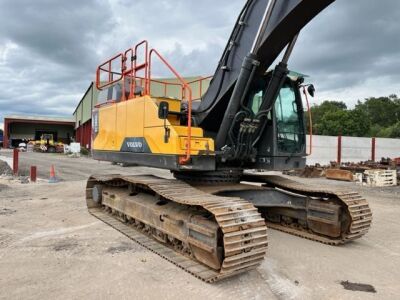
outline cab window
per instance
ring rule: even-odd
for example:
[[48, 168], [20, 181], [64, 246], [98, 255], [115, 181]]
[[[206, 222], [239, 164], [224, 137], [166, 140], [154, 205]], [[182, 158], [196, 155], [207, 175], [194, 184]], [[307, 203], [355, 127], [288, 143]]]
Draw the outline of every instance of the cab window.
[[276, 120], [277, 134], [277, 147], [280, 152], [293, 153], [300, 153], [304, 144], [304, 129], [302, 121], [302, 115], [301, 108], [296, 100], [296, 95], [295, 91], [291, 85], [284, 85], [281, 89], [274, 106]]

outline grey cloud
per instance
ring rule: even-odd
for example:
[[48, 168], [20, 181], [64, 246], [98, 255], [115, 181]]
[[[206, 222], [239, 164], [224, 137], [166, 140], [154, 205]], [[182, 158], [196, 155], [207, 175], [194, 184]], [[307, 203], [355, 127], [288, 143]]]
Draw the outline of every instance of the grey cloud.
[[7, 114], [17, 113], [49, 115], [71, 115], [72, 111], [80, 96], [94, 76], [95, 66], [99, 59], [95, 53], [95, 45], [97, 33], [107, 32], [107, 28], [111, 27], [113, 18], [110, 5], [104, 1], [6, 1], [0, 2], [0, 49], [8, 45], [14, 45], [8, 52], [4, 61], [0, 61], [0, 87], [2, 91], [0, 98], [0, 120]]
[[[292, 67], [311, 75], [319, 84], [323, 90], [342, 88], [348, 88], [360, 84], [373, 77], [390, 76], [391, 82], [399, 79], [400, 58], [398, 50], [400, 46], [400, 40], [398, 33], [400, 26], [397, 20], [400, 10], [400, 2], [395, 0], [376, 1], [372, 0], [356, 0], [350, 1], [338, 0], [325, 11], [309, 24], [301, 34], [292, 62]], [[391, 93], [396, 91], [387, 91]]]
[[[0, 35], [7, 40], [9, 40], [30, 51], [30, 57], [34, 57], [35, 54], [41, 57], [44, 61], [54, 61], [69, 67], [73, 67], [85, 65], [88, 61], [92, 60], [91, 53], [95, 50], [94, 46], [96, 41], [97, 34], [106, 31], [113, 26], [113, 17], [110, 7], [106, 1], [97, 1], [93, 0], [85, 1], [63, 1], [41, 0], [30, 1], [28, 0], [2, 0], [0, 6]], [[30, 63], [34, 64], [35, 60]]]

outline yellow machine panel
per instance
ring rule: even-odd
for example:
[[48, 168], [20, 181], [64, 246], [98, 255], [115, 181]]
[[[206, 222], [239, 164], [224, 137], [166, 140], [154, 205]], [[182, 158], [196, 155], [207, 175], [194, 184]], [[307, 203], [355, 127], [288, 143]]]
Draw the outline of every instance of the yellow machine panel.
[[[169, 115], [167, 120], [160, 119], [158, 116], [158, 106], [161, 101], [165, 101], [169, 103], [170, 112], [180, 112], [180, 100], [159, 98], [155, 99], [148, 96], [144, 96], [115, 103], [106, 103], [99, 107], [98, 112], [99, 128], [98, 133], [94, 140], [93, 145], [93, 150], [122, 151], [125, 139], [136, 139], [133, 143], [138, 143], [138, 139], [141, 139], [139, 143], [145, 143], [147, 147], [142, 147], [142, 151], [133, 151], [137, 153], [143, 152], [157, 154], [168, 154], [183, 155], [186, 153], [187, 143], [188, 127], [179, 125], [179, 117], [175, 114]], [[209, 155], [214, 153], [214, 141], [210, 138], [204, 138], [203, 129], [196, 127], [191, 127], [191, 155], [198, 155], [200, 151]], [[166, 139], [166, 127], [169, 132]]]
[[115, 150], [115, 135], [116, 109], [116, 105], [110, 105], [112, 104], [103, 106], [99, 110], [99, 125], [98, 134], [93, 143], [93, 148], [100, 150]]

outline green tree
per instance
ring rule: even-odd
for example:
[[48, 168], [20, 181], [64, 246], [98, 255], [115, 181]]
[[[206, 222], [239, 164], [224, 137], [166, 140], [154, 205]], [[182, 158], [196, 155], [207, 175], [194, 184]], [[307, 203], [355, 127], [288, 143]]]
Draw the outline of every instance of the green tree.
[[369, 136], [370, 131], [371, 127], [371, 122], [369, 119], [367, 114], [363, 111], [356, 108], [355, 109], [348, 111], [348, 116], [347, 123], [345, 123], [347, 135], [352, 136], [357, 136], [361, 137], [365, 136]]
[[3, 135], [3, 131], [4, 130], [0, 129], [0, 135]]
[[316, 126], [318, 132], [323, 135], [331, 135], [335, 136], [339, 135], [352, 136], [364, 136], [368, 134], [370, 130], [370, 123], [366, 117], [365, 113], [363, 111], [356, 109], [352, 110], [340, 110], [330, 111], [325, 114], [321, 120]]
[[391, 130], [390, 137], [393, 138], [400, 138], [400, 121], [395, 124], [391, 126]]
[[[322, 118], [328, 113], [340, 110], [341, 111], [345, 111], [347, 108], [345, 103], [340, 101], [325, 101], [320, 104], [321, 105], [316, 105], [312, 106], [310, 110], [311, 110], [313, 125], [313, 130], [314, 134], [323, 134], [319, 131], [321, 126], [317, 126], [321, 123]], [[308, 114], [307, 116], [306, 115], [308, 121]]]
[[[359, 101], [354, 109], [347, 109], [346, 104], [341, 101], [325, 101], [319, 105], [315, 105], [311, 108], [313, 123], [313, 133], [324, 135], [337, 135], [339, 134], [353, 136], [366, 136], [383, 137], [400, 138], [400, 99], [394, 94], [385, 97], [373, 97], [367, 98], [363, 101]], [[308, 124], [308, 115], [306, 115], [307, 119]]]
[[388, 127], [394, 124], [400, 120], [400, 102], [396, 95], [391, 95], [387, 97], [377, 97], [379, 98], [372, 97], [365, 99], [365, 102], [358, 101], [358, 104], [356, 105], [356, 109], [362, 110], [367, 116], [371, 123], [371, 124], [378, 125], [382, 127]]
[[345, 110], [332, 110], [334, 111], [329, 111], [324, 114], [318, 123], [315, 123], [315, 132], [322, 135], [330, 135], [334, 136], [339, 135], [343, 135], [344, 133], [344, 123], [345, 125], [347, 118], [348, 120], [348, 112]]
[[382, 129], [378, 134], [377, 136], [381, 137], [392, 138], [400, 138], [400, 121], [386, 128], [382, 128]]
[[369, 136], [374, 137], [382, 137], [381, 134], [381, 133], [384, 128], [381, 126], [377, 124], [372, 124], [370, 127], [370, 129]]

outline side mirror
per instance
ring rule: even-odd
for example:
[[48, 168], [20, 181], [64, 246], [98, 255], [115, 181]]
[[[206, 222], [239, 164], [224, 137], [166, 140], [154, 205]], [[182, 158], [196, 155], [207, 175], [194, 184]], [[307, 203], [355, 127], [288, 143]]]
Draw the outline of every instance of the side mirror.
[[307, 89], [308, 93], [312, 96], [310, 97], [314, 97], [315, 93], [315, 88], [313, 84], [310, 84]]
[[169, 108], [169, 104], [170, 103], [163, 101], [159, 103], [158, 113], [158, 117], [161, 119], [165, 119], [164, 120], [168, 118]]

